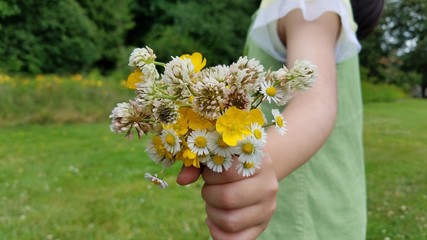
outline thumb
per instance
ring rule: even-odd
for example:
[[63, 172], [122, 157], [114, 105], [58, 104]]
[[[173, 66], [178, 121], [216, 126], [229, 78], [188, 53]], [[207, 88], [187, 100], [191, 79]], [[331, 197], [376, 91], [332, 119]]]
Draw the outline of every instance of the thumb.
[[177, 178], [177, 183], [181, 185], [186, 185], [195, 182], [199, 177], [201, 173], [201, 169], [193, 166], [185, 167], [184, 164]]

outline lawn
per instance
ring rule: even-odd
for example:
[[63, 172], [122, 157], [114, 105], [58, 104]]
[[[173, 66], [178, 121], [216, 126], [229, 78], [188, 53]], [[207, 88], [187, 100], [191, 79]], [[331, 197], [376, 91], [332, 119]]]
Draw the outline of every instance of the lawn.
[[[101, 240], [118, 239], [206, 239], [209, 233], [204, 225], [204, 206], [199, 193], [202, 183], [198, 182], [187, 187], [178, 186], [173, 179], [181, 166], [177, 165], [165, 172], [171, 188], [163, 190], [151, 186], [143, 177], [145, 172], [159, 170], [144, 154], [144, 140], [127, 140], [110, 132], [107, 123], [27, 125], [0, 128], [0, 239], [14, 240], [51, 239], [97, 239]], [[391, 103], [373, 103], [365, 105], [365, 143], [368, 195], [368, 239], [427, 239], [427, 101], [409, 99]]]

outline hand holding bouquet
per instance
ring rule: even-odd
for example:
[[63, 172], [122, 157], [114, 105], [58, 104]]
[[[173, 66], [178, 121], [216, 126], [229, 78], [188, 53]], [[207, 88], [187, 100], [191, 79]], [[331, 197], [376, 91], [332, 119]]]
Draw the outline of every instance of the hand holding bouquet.
[[[135, 132], [139, 138], [149, 133], [151, 138], [148, 142], [146, 150], [152, 160], [163, 167], [160, 175], [146, 173], [145, 178], [162, 188], [167, 187], [167, 183], [162, 179], [163, 169], [181, 160], [185, 166], [193, 166], [199, 168], [204, 165], [213, 171], [220, 173], [229, 169], [234, 161], [238, 161], [237, 171], [245, 177], [253, 174], [257, 168], [260, 168], [263, 157], [263, 148], [266, 142], [266, 127], [274, 125], [279, 134], [286, 134], [286, 127], [284, 118], [277, 108], [271, 111], [273, 121], [268, 123], [259, 105], [266, 101], [280, 106], [286, 104], [294, 91], [307, 89], [313, 86], [316, 77], [315, 66], [306, 61], [297, 61], [292, 69], [288, 69], [284, 66], [276, 71], [265, 70], [258, 60], [242, 57], [230, 65], [221, 65], [205, 68], [206, 61], [200, 53], [187, 54], [180, 57], [174, 57], [167, 63], [157, 62], [155, 52], [148, 47], [134, 49], [129, 59], [129, 66], [134, 68], [127, 81], [127, 87], [136, 90], [136, 97], [128, 102], [120, 103], [114, 108], [110, 116], [112, 132], [123, 133], [130, 138]], [[157, 68], [164, 68], [163, 73], [159, 73]]]

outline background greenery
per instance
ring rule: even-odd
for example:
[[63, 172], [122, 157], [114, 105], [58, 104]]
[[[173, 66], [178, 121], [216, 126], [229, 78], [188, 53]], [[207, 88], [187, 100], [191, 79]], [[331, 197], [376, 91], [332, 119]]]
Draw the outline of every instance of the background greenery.
[[[260, 1], [142, 0], [113, 1], [109, 0], [0, 0], [0, 239], [201, 239], [208, 235], [204, 222], [204, 207], [200, 197], [201, 181], [186, 188], [174, 184], [174, 175], [180, 168], [179, 164], [168, 170], [170, 187], [166, 192], [151, 188], [143, 178], [144, 173], [156, 168], [144, 155], [144, 141], [130, 141], [109, 132], [108, 116], [117, 102], [127, 101], [134, 93], [123, 86], [129, 70], [126, 61], [133, 47], [151, 46], [162, 61], [185, 52], [200, 51], [208, 58], [208, 65], [232, 63], [241, 54], [251, 16]], [[427, 239], [427, 214], [426, 176], [423, 171], [426, 165], [427, 102], [410, 96], [422, 96], [419, 87], [426, 85], [427, 45], [427, 3], [422, 0], [388, 0], [379, 26], [372, 35], [362, 42], [364, 49], [360, 55], [363, 97], [365, 104], [365, 140], [369, 214], [368, 239]]]
[[[0, 54], [2, 58], [0, 70], [6, 73], [55, 74], [81, 74], [97, 69], [103, 74], [110, 74], [115, 71], [127, 71], [127, 59], [131, 50], [136, 47], [150, 46], [157, 54], [160, 61], [167, 61], [172, 56], [198, 51], [203, 53], [208, 59], [208, 65], [228, 64], [236, 60], [242, 53], [247, 30], [252, 16], [260, 1], [256, 0], [219, 0], [213, 1], [191, 0], [126, 0], [122, 1], [104, 0], [0, 0]], [[364, 67], [363, 80], [374, 84], [382, 83], [396, 85], [406, 93], [425, 95], [425, 91], [415, 90], [416, 85], [425, 88], [427, 84], [427, 2], [423, 0], [386, 0], [384, 11], [378, 26], [368, 38], [362, 41], [364, 50], [361, 54], [361, 62]]]
[[[144, 153], [144, 140], [127, 140], [121, 136], [113, 135], [108, 129], [108, 121], [90, 124], [42, 125], [30, 125], [0, 128], [0, 197], [0, 239], [17, 240], [48, 239], [97, 239], [101, 240], [118, 239], [207, 239], [208, 232], [204, 222], [204, 206], [200, 196], [201, 181], [186, 187], [177, 186], [174, 177], [180, 167], [178, 163], [166, 172], [170, 188], [163, 190], [153, 187], [142, 177], [146, 171], [158, 170]], [[394, 102], [365, 104], [365, 128], [364, 132], [368, 191], [368, 240], [389, 239], [403, 239], [422, 240], [427, 238], [427, 213], [425, 209], [427, 202], [427, 176], [424, 169], [427, 164], [427, 129], [425, 123], [427, 116], [427, 102], [422, 100], [407, 99]]]

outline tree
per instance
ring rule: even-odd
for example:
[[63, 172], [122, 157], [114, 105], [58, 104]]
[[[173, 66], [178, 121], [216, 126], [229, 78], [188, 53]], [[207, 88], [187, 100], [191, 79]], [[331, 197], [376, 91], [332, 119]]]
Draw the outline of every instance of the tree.
[[425, 88], [427, 84], [427, 71], [425, 67], [427, 64], [427, 49], [426, 45], [427, 25], [427, 3], [423, 0], [390, 0], [386, 2], [383, 16], [378, 26], [373, 35], [363, 42], [363, 47], [370, 51], [362, 51], [361, 58], [362, 64], [370, 70], [370, 74], [374, 76], [377, 81], [395, 84], [408, 91], [419, 83]]
[[[198, 51], [207, 57], [209, 65], [220, 64], [226, 64], [236, 60], [242, 53], [247, 30], [251, 20], [251, 16], [258, 6], [259, 1], [236, 0], [232, 1], [222, 0], [211, 1], [193, 0], [177, 0], [173, 1], [169, 0], [155, 0], [150, 1], [142, 1], [142, 5], [136, 10], [139, 14], [143, 13], [148, 18], [135, 17], [139, 20], [135, 28], [130, 31], [132, 43], [137, 46], [147, 45], [155, 50], [159, 58], [166, 61], [172, 56]], [[136, 40], [135, 36], [142, 36]], [[134, 35], [137, 33], [144, 33], [140, 35]]]
[[98, 60], [100, 55], [98, 40], [96, 34], [96, 26], [86, 16], [80, 5], [73, 0], [65, 0], [61, 1], [57, 0], [27, 0], [23, 1], [17, 0], [10, 0], [8, 1], [2, 1], [0, 11], [1, 28], [0, 31], [0, 54], [2, 57], [0, 64], [0, 69], [11, 72], [43, 73], [58, 72], [69, 72], [80, 71], [83, 69], [88, 69], [94, 61]]
[[105, 72], [106, 72], [116, 69], [121, 63], [123, 55], [128, 55], [125, 51], [125, 38], [127, 33], [135, 24], [133, 21], [133, 16], [131, 12], [131, 7], [133, 6], [134, 0], [126, 0], [122, 1], [110, 0], [76, 0], [84, 10], [85, 14], [96, 26], [96, 34], [100, 50], [100, 56], [95, 65], [98, 68]]

